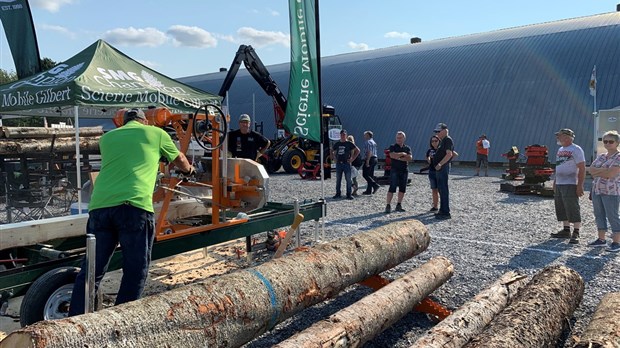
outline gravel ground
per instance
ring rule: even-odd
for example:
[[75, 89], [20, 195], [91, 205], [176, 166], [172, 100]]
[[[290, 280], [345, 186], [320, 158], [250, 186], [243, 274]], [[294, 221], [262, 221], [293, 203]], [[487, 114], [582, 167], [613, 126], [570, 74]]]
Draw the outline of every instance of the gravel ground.
[[[590, 248], [585, 245], [597, 235], [591, 203], [585, 196], [581, 201], [583, 225], [580, 244], [573, 245], [564, 240], [550, 238], [549, 234], [560, 229], [561, 224], [556, 221], [552, 199], [535, 196], [514, 195], [499, 191], [503, 169], [499, 168], [492, 169], [489, 177], [473, 177], [473, 167], [454, 166], [450, 178], [452, 220], [435, 220], [430, 212], [431, 198], [427, 175], [410, 175], [412, 181], [404, 200], [405, 213], [384, 214], [386, 187], [382, 187], [375, 196], [358, 196], [354, 201], [330, 199], [335, 193], [335, 175], [325, 183], [325, 197], [329, 197], [324, 240], [336, 239], [401, 219], [416, 218], [428, 227], [432, 241], [427, 251], [383, 274], [390, 279], [398, 278], [432, 257], [445, 255], [455, 264], [454, 276], [431, 295], [451, 310], [459, 307], [507, 271], [516, 270], [532, 276], [548, 265], [565, 265], [579, 272], [586, 283], [584, 297], [571, 322], [571, 332], [567, 332], [558, 347], [572, 346], [572, 335], [578, 336], [584, 331], [596, 306], [605, 293], [616, 290], [620, 277], [615, 269], [618, 265], [618, 256], [601, 248]], [[336, 298], [308, 309], [282, 323], [270, 332], [249, 343], [246, 347], [268, 347], [287, 338], [369, 294], [369, 290], [360, 286], [353, 286]], [[424, 331], [434, 325], [424, 314], [411, 313], [367, 344], [366, 347], [409, 347]], [[271, 199], [275, 201], [288, 201], [292, 198], [308, 198], [308, 192], [320, 192], [320, 181], [303, 181], [293, 175], [273, 175], [270, 182], [272, 192]], [[307, 223], [302, 232], [308, 241], [311, 237], [313, 225]]]
[[[323, 240], [328, 241], [361, 232], [396, 220], [412, 218], [418, 219], [428, 227], [432, 241], [427, 251], [382, 274], [391, 279], [396, 279], [434, 256], [447, 256], [455, 265], [454, 276], [431, 296], [450, 309], [456, 309], [507, 271], [516, 270], [531, 276], [548, 265], [563, 264], [579, 272], [586, 283], [584, 298], [571, 321], [571, 332], [567, 332], [557, 347], [568, 347], [572, 345], [571, 335], [579, 336], [587, 325], [596, 306], [605, 293], [616, 290], [620, 275], [614, 270], [618, 265], [617, 255], [608, 253], [600, 248], [587, 248], [586, 243], [596, 237], [596, 230], [590, 201], [584, 196], [581, 201], [583, 225], [580, 244], [573, 245], [564, 240], [551, 239], [548, 234], [561, 228], [555, 217], [552, 199], [535, 196], [518, 196], [499, 191], [503, 168], [492, 168], [489, 177], [473, 177], [473, 167], [454, 165], [450, 179], [452, 220], [439, 221], [430, 213], [431, 197], [427, 176], [410, 174], [412, 181], [403, 203], [406, 213], [384, 214], [386, 187], [382, 187], [374, 196], [359, 195], [354, 201], [330, 199], [335, 193], [335, 175], [324, 183], [328, 206]], [[369, 294], [370, 290], [360, 286], [352, 286], [337, 297], [308, 309], [288, 319], [273, 330], [249, 343], [245, 347], [270, 347]], [[413, 312], [368, 343], [364, 347], [407, 347], [434, 324], [425, 315]], [[270, 177], [271, 201], [289, 202], [293, 199], [317, 199], [321, 191], [320, 181], [301, 180], [295, 175], [277, 174]], [[302, 239], [307, 244], [311, 244], [315, 223], [307, 222], [302, 225]], [[0, 207], [0, 221], [4, 219], [4, 207]], [[366, 188], [362, 179], [360, 193]], [[413, 170], [421, 168], [417, 163]]]

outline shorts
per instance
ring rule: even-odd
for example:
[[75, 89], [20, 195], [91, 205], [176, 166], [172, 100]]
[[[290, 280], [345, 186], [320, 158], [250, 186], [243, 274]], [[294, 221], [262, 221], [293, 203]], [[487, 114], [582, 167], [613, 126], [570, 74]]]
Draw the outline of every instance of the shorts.
[[576, 192], [577, 190], [577, 185], [556, 185], [555, 188], [554, 200], [555, 204], [556, 216], [558, 221], [567, 221], [571, 223], [581, 222], [579, 199]]
[[476, 168], [480, 168], [482, 166], [488, 167], [488, 155], [477, 153], [476, 160]]
[[429, 177], [430, 185], [431, 190], [438, 189], [438, 188], [436, 171], [432, 170], [434, 171], [429, 171], [428, 175]]
[[408, 171], [391, 171], [390, 174], [390, 186], [388, 192], [393, 193], [397, 192], [396, 191], [397, 186], [399, 190], [399, 192], [405, 193], [406, 191], [406, 187], [408, 179]]

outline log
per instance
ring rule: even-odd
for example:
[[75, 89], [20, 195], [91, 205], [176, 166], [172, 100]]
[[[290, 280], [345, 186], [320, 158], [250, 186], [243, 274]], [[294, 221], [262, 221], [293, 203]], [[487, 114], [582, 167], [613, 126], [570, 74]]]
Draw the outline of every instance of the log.
[[583, 334], [578, 340], [574, 346], [576, 348], [605, 348], [620, 347], [620, 314], [620, 292], [607, 293], [601, 300], [597, 307], [589, 324]]
[[13, 332], [0, 343], [0, 348], [25, 347], [69, 348], [78, 347], [182, 347], [238, 347], [270, 329], [278, 323], [304, 309], [334, 296], [347, 287], [386, 270], [426, 250], [430, 241], [427, 228], [417, 220], [405, 220], [391, 223], [368, 232], [358, 234], [291, 254], [255, 267], [213, 278], [97, 312], [59, 320], [40, 322]]
[[359, 347], [392, 325], [410, 312], [414, 307], [453, 275], [454, 268], [451, 262], [445, 257], [436, 257], [398, 279], [352, 305], [332, 315], [327, 319], [319, 322], [307, 329], [274, 346], [278, 348], [321, 347]]
[[506, 273], [488, 287], [462, 306], [441, 322], [428, 331], [415, 342], [411, 347], [422, 348], [440, 348], [461, 347], [474, 337], [481, 333], [486, 325], [499, 313], [507, 306], [517, 293], [527, 282], [527, 277], [512, 271]]
[[[55, 134], [58, 139], [59, 138], [75, 137], [75, 128], [56, 128], [34, 127], [2, 127], [4, 132], [4, 137], [12, 139], [23, 138], [21, 139], [44, 138], [52, 138]], [[97, 126], [95, 127], [80, 127], [79, 130], [80, 137], [90, 137], [103, 135], [103, 126]]]
[[[28, 139], [12, 140], [0, 139], [0, 155], [14, 155], [31, 154], [52, 153], [52, 139]], [[54, 140], [53, 152], [75, 152], [75, 139], [71, 138], [59, 138]], [[95, 152], [99, 152], [99, 144], [100, 136], [93, 137], [80, 137], [80, 147], [81, 151]]]
[[521, 290], [510, 304], [490, 322], [483, 332], [464, 346], [469, 348], [478, 347], [492, 348], [497, 347], [530, 347], [534, 348], [551, 347], [556, 347], [556, 343], [562, 332], [568, 325], [570, 317], [581, 301], [584, 290], [584, 283], [580, 275], [575, 271], [564, 266], [554, 266], [546, 268], [534, 276], [530, 282]]

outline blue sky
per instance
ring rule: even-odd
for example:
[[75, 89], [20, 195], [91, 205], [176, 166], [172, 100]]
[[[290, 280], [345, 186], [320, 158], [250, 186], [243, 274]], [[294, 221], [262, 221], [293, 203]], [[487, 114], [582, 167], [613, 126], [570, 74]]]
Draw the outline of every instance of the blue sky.
[[[228, 68], [239, 45], [251, 44], [266, 65], [287, 62], [289, 58], [289, 35], [288, 0], [231, 0], [227, 1], [193, 0], [162, 1], [158, 0], [30, 0], [41, 57], [48, 57], [57, 62], [64, 61], [99, 39], [105, 40], [129, 56], [170, 77], [180, 77], [215, 72], [221, 67]], [[464, 35], [615, 11], [618, 1], [604, 0], [526, 0], [514, 1], [492, 0], [447, 1], [387, 0], [380, 1], [352, 0], [320, 1], [321, 37], [322, 56], [408, 44], [410, 37], [420, 37], [423, 41]], [[0, 36], [0, 69], [15, 70], [3, 30]]]

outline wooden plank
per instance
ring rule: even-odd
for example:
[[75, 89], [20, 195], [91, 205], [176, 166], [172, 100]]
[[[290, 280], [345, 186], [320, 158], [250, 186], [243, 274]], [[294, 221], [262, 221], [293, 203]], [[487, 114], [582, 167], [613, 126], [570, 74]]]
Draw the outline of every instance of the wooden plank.
[[[75, 128], [56, 128], [34, 127], [3, 127], [4, 137], [12, 139], [23, 138], [29, 139], [36, 138], [52, 138], [55, 134], [57, 138], [71, 137], [75, 137]], [[93, 127], [80, 127], [79, 132], [80, 136], [100, 136], [103, 134], [103, 130], [102, 126], [97, 126]]]
[[[47, 219], [37, 220], [1, 225], [0, 232], [0, 250], [17, 247], [22, 247], [61, 238], [77, 237], [85, 234], [88, 214], [81, 214]], [[186, 200], [180, 200], [171, 202], [167, 216], [169, 220], [174, 220], [194, 216], [211, 214], [211, 210], [200, 203], [190, 199]], [[162, 204], [154, 204], [155, 214], [158, 214]]]

